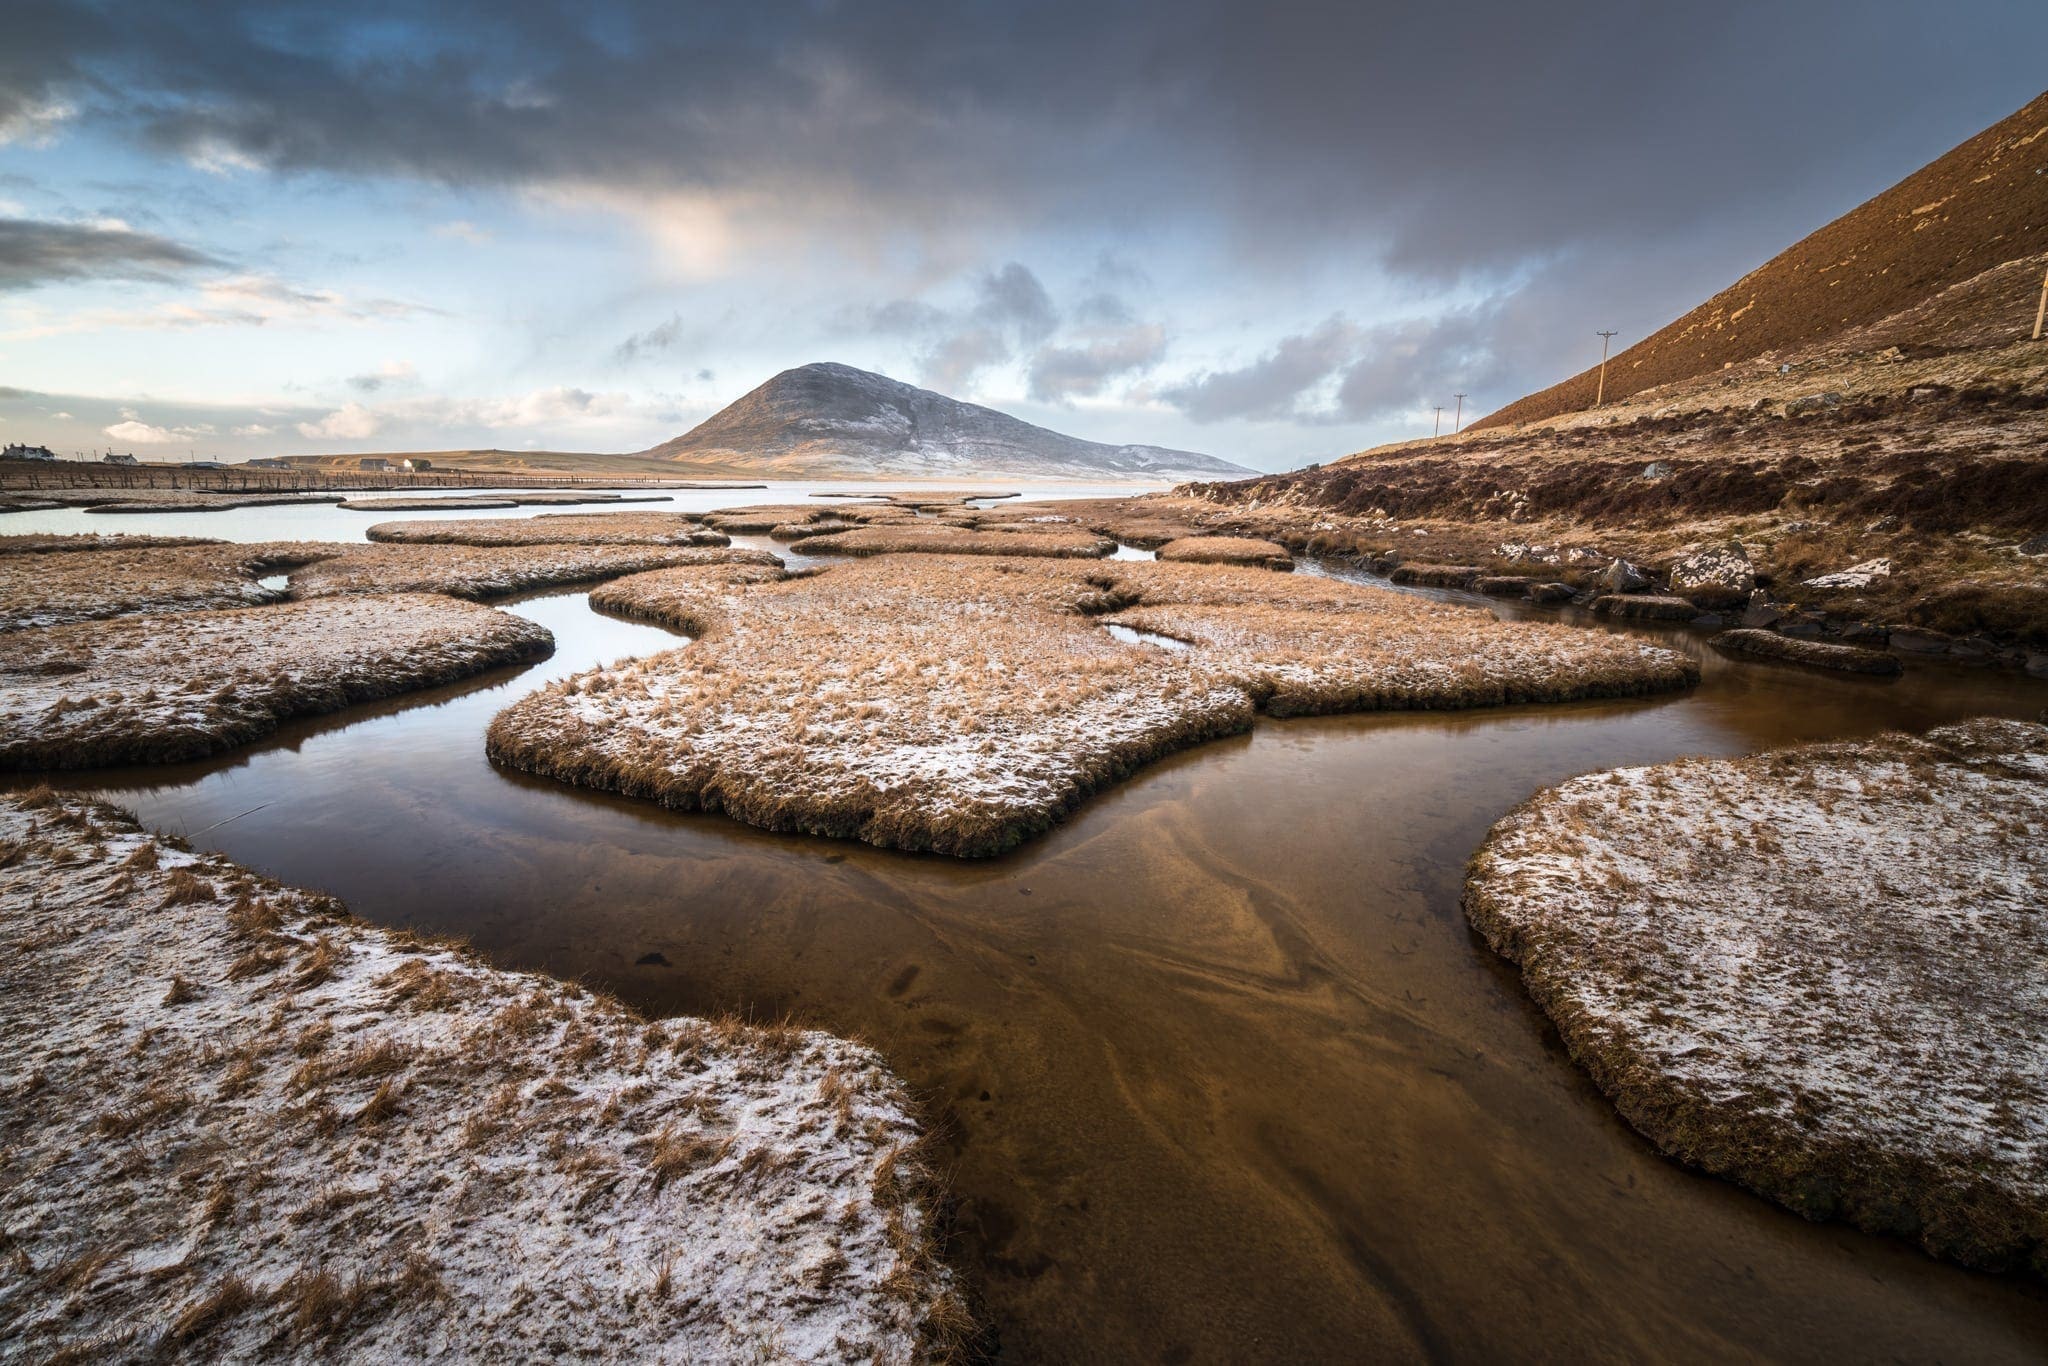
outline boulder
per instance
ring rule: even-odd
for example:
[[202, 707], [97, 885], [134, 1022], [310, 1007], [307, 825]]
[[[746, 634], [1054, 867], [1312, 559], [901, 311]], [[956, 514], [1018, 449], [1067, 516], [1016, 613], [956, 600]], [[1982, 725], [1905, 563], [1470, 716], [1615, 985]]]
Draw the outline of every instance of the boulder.
[[1892, 649], [1917, 654], [1946, 654], [1955, 638], [1941, 632], [1924, 629], [1890, 628], [1888, 643]]
[[1891, 564], [1889, 558], [1877, 558], [1860, 563], [1847, 569], [1815, 577], [1804, 581], [1803, 586], [1821, 589], [1850, 589], [1867, 588], [1875, 581], [1891, 576]]
[[1842, 396], [1834, 391], [1805, 396], [1792, 400], [1786, 404], [1785, 413], [1789, 418], [1820, 412], [1838, 407], [1842, 401]]
[[2028, 556], [2048, 556], [2048, 534], [2043, 534], [2023, 542], [2017, 547], [2018, 553]]
[[1668, 462], [1659, 460], [1651, 462], [1643, 468], [1641, 477], [1648, 481], [1659, 481], [1669, 476], [1673, 470]]
[[1492, 596], [1515, 597], [1527, 596], [1530, 580], [1521, 576], [1507, 575], [1483, 575], [1474, 581], [1473, 586], [1478, 592]]
[[1700, 611], [1691, 601], [1679, 597], [1659, 595], [1630, 595], [1611, 594], [1598, 597], [1591, 607], [1596, 615], [1632, 620], [1691, 621]]
[[1768, 592], [1760, 589], [1753, 591], [1744, 612], [1742, 622], [1745, 627], [1762, 628], [1772, 626], [1785, 615], [1784, 609], [1772, 601]]
[[1757, 585], [1757, 572], [1741, 544], [1732, 542], [1724, 546], [1703, 550], [1686, 557], [1673, 566], [1668, 576], [1670, 591], [1705, 607], [1730, 607], [1745, 604]]
[[1895, 675], [1902, 671], [1900, 661], [1893, 655], [1880, 651], [1808, 640], [1793, 639], [1765, 630], [1739, 629], [1724, 632], [1713, 637], [1710, 643], [1722, 653], [1753, 658], [1771, 659], [1836, 670], [1880, 676]]
[[1652, 585], [1649, 576], [1636, 566], [1625, 560], [1617, 558], [1612, 561], [1602, 577], [1601, 583], [1612, 593], [1631, 593], [1643, 591]]
[[1568, 584], [1560, 582], [1531, 584], [1528, 590], [1528, 596], [1535, 602], [1545, 604], [1555, 604], [1569, 601], [1576, 596], [1575, 590]]

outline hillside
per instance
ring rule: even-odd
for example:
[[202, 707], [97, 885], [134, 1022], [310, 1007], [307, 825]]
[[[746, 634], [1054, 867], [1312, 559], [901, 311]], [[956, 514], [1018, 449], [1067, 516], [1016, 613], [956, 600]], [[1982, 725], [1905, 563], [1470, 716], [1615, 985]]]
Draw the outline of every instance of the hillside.
[[[1813, 347], [1838, 334], [1895, 315], [2001, 264], [2048, 249], [2048, 128], [2048, 93], [1793, 246], [1682, 317], [1610, 360], [1605, 387], [1609, 403], [1660, 385], [1698, 377], [1765, 353]], [[1492, 428], [1546, 420], [1593, 405], [1597, 369], [1591, 369], [1497, 410], [1472, 426]], [[2022, 282], [2028, 324], [2038, 271], [2030, 289]]]
[[781, 372], [685, 434], [642, 453], [670, 461], [689, 473], [779, 478], [999, 476], [1044, 479], [1137, 480], [1236, 477], [1253, 471], [1214, 457], [1151, 446], [1098, 444], [1039, 427], [1006, 414], [841, 364], [816, 363]]

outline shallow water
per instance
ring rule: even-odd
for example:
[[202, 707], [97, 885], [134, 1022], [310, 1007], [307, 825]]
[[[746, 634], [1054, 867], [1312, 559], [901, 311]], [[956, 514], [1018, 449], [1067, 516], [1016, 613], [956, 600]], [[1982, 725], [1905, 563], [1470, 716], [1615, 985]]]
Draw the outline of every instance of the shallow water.
[[299, 724], [224, 761], [72, 778], [271, 875], [338, 893], [367, 918], [467, 935], [502, 961], [593, 980], [652, 1011], [786, 1013], [872, 1041], [926, 1100], [954, 1166], [960, 1261], [979, 1281], [1007, 1359], [1192, 1361], [1543, 1357], [1582, 1359], [2038, 1359], [2048, 1330], [2042, 1290], [1937, 1264], [1903, 1244], [1815, 1224], [1661, 1159], [1623, 1125], [1561, 1051], [1510, 970], [1468, 931], [1457, 904], [1461, 867], [1492, 821], [1538, 787], [1585, 770], [1994, 714], [2032, 717], [2048, 704], [2048, 686], [2012, 675], [1915, 666], [1900, 680], [1848, 678], [1719, 658], [1688, 631], [1648, 632], [1702, 656], [1704, 684], [1673, 698], [1529, 708], [1275, 721], [1151, 766], [1013, 856], [973, 864], [760, 832], [492, 769], [480, 741], [490, 716], [550, 677], [678, 644], [665, 630], [596, 615], [575, 592], [511, 605], [556, 632], [552, 659], [422, 695]]

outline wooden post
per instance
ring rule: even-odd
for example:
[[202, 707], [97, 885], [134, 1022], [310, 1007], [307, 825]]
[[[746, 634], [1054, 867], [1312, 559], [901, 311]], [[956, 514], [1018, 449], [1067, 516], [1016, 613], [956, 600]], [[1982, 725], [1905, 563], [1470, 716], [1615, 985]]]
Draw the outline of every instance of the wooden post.
[[1462, 399], [1468, 395], [1462, 392], [1454, 395], [1457, 402], [1454, 417], [1454, 434], [1461, 430], [1462, 420]]
[[2044, 273], [2040, 302], [2037, 308], [2037, 315], [2032, 335], [2032, 340], [2041, 340], [2043, 333], [2044, 320], [2048, 320], [2048, 273]]
[[1603, 331], [1596, 333], [1603, 338], [1603, 347], [1600, 365], [1595, 407], [1601, 406], [1604, 401], [1604, 375], [1610, 341], [1613, 336], [1618, 334], [1614, 331]]
[[1442, 409], [1441, 405], [1437, 405], [1434, 410], [1435, 414], [1435, 420], [1433, 432], [1433, 439], [1440, 437], [1441, 415]]

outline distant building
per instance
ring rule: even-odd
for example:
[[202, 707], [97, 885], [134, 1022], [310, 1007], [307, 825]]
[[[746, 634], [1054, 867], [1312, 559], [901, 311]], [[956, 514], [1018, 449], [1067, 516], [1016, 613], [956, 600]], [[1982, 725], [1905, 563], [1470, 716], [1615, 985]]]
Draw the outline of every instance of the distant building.
[[364, 457], [359, 462], [359, 469], [366, 471], [388, 471], [394, 468], [386, 459], [379, 457]]
[[123, 466], [135, 466], [139, 463], [136, 457], [131, 453], [110, 453], [102, 457], [102, 463]]
[[11, 443], [0, 451], [0, 459], [23, 460], [53, 461], [58, 458], [51, 449], [45, 446], [30, 446], [19, 443]]
[[432, 463], [429, 459], [414, 457], [403, 461], [404, 468], [408, 471], [415, 472], [424, 471], [432, 469]]
[[203, 461], [188, 461], [185, 467], [189, 469], [216, 470], [225, 468], [224, 463], [219, 461], [207, 460]]

